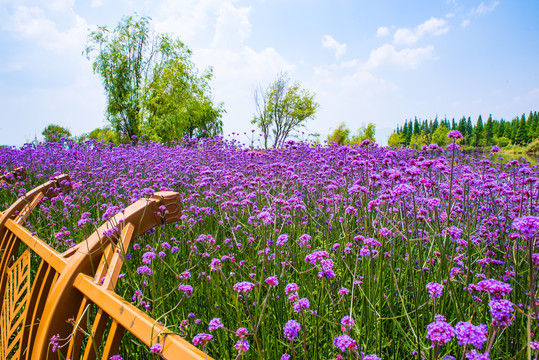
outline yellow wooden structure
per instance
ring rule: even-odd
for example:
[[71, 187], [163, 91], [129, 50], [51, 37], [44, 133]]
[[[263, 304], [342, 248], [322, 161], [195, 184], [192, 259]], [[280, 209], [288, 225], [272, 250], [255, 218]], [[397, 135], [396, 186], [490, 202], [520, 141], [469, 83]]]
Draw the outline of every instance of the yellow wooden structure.
[[[0, 360], [32, 359], [38, 360], [59, 358], [52, 350], [51, 337], [58, 335], [61, 347], [57, 349], [66, 359], [107, 359], [116, 354], [125, 331], [131, 333], [149, 347], [157, 343], [163, 346], [161, 356], [166, 359], [205, 359], [204, 353], [176, 334], [171, 333], [161, 324], [118, 295], [114, 291], [127, 248], [132, 240], [156, 226], [179, 220], [181, 213], [179, 194], [172, 192], [159, 192], [150, 198], [137, 201], [102, 225], [85, 241], [60, 254], [43, 241], [28, 231], [23, 225], [30, 212], [41, 202], [63, 192], [70, 191], [70, 177], [62, 175], [30, 191], [0, 215]], [[38, 259], [40, 264], [36, 271], [31, 271], [31, 259]], [[103, 236], [104, 230], [116, 229], [112, 235]], [[165, 206], [166, 211], [160, 210], [159, 206]]]

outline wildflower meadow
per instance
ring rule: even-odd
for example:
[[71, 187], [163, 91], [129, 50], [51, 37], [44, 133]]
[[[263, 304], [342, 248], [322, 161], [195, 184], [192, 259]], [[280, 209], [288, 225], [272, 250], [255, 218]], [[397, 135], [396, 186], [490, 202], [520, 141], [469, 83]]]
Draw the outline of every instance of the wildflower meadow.
[[[533, 359], [539, 356], [537, 284], [539, 212], [538, 167], [523, 161], [500, 162], [496, 147], [490, 154], [473, 156], [459, 151], [459, 131], [450, 131], [451, 146], [429, 145], [420, 150], [382, 148], [367, 140], [357, 146], [320, 145], [289, 141], [283, 148], [263, 150], [249, 148], [233, 140], [218, 137], [211, 139], [183, 139], [165, 144], [143, 141], [114, 147], [93, 141], [54, 143], [0, 149], [0, 169], [5, 172], [25, 166], [27, 178], [1, 185], [0, 206], [4, 209], [30, 189], [62, 173], [71, 175], [73, 191], [43, 200], [24, 226], [61, 252], [84, 240], [99, 226], [133, 202], [159, 191], [177, 191], [183, 200], [181, 221], [155, 229], [130, 243], [116, 292], [215, 359], [468, 359]], [[163, 345], [156, 343], [149, 349], [127, 334], [115, 359], [158, 358]], [[54, 346], [61, 347], [64, 340], [55, 337]]]

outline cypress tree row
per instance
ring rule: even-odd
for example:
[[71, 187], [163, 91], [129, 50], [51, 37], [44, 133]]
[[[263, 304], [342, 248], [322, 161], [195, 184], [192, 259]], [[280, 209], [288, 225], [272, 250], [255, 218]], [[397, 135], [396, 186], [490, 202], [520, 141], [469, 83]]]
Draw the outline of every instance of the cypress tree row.
[[[470, 117], [463, 116], [458, 122], [455, 118], [450, 120], [446, 118], [440, 119], [421, 120], [416, 117], [412, 120], [407, 118], [403, 126], [398, 126], [389, 140], [389, 145], [421, 146], [441, 142], [444, 134], [452, 130], [457, 130], [461, 132], [463, 137], [459, 143], [464, 146], [483, 147], [488, 147], [495, 144], [502, 147], [512, 144], [516, 145], [525, 146], [539, 138], [539, 115], [537, 111], [530, 111], [528, 115], [523, 114], [510, 121], [493, 119], [491, 114], [485, 123], [480, 114], [474, 125]], [[398, 138], [398, 143], [392, 140]]]

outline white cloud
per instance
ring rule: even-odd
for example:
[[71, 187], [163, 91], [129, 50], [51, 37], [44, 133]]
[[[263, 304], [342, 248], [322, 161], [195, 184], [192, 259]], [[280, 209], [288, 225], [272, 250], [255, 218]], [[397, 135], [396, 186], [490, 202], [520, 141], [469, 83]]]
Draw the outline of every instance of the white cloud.
[[394, 35], [393, 42], [397, 44], [410, 45], [415, 43], [419, 40], [419, 36], [416, 32], [411, 30], [407, 28], [401, 28], [395, 31]]
[[389, 35], [390, 32], [388, 27], [382, 26], [377, 29], [377, 37], [383, 37]]
[[466, 19], [464, 20], [460, 23], [460, 25], [463, 29], [464, 28], [468, 27], [470, 23], [470, 20], [468, 19]]
[[489, 5], [486, 5], [484, 1], [480, 3], [478, 7], [472, 11], [477, 14], [482, 14], [486, 13], [491, 12], [498, 6], [500, 2], [496, 0], [496, 1], [491, 2]]
[[215, 35], [213, 41], [213, 47], [218, 46], [229, 49], [241, 47], [244, 41], [250, 36], [251, 26], [249, 19], [250, 7], [235, 7], [231, 2], [224, 2], [219, 11], [219, 12], [215, 26]]
[[92, 0], [91, 5], [92, 8], [99, 7], [101, 7], [103, 4], [103, 0]]
[[[31, 7], [20, 5], [13, 7], [13, 13], [6, 21], [4, 27], [7, 31], [13, 32], [16, 36], [34, 43], [34, 44], [47, 50], [59, 53], [71, 53], [73, 48], [80, 47], [84, 44], [87, 34], [89, 26], [86, 21], [71, 10], [63, 8], [70, 11], [66, 23], [72, 23], [64, 31], [60, 30], [54, 21], [50, 20], [42, 9], [35, 6]], [[57, 6], [64, 6], [64, 3]]]
[[426, 35], [431, 35], [438, 36], [447, 33], [449, 30], [449, 26], [446, 19], [431, 17], [423, 23], [419, 25], [413, 29], [405, 28], [401, 28], [396, 31], [394, 35], [393, 41], [395, 44], [410, 45], [415, 43], [421, 38]]
[[347, 49], [347, 45], [346, 44], [342, 44], [335, 40], [332, 36], [328, 35], [324, 35], [322, 39], [322, 47], [330, 50], [334, 50], [335, 52], [335, 57], [338, 58], [345, 54]]
[[405, 48], [399, 51], [398, 52], [392, 44], [384, 44], [378, 48], [371, 50], [369, 58], [364, 65], [367, 69], [371, 69], [379, 67], [384, 64], [389, 64], [398, 66], [403, 68], [412, 69], [416, 68], [423, 62], [427, 60], [435, 59], [434, 52], [434, 47], [431, 45], [425, 47], [415, 48]]

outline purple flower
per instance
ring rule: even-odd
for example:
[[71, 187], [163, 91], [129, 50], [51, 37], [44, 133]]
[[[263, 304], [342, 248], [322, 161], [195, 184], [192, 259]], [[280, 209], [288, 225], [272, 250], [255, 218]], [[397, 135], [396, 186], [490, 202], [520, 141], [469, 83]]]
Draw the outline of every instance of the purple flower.
[[290, 355], [285, 353], [285, 355], [284, 353], [281, 357], [281, 360], [288, 360], [290, 359]]
[[188, 285], [179, 285], [178, 290], [182, 291], [187, 297], [188, 297], [192, 296], [193, 292], [193, 290], [192, 286]]
[[222, 328], [225, 326], [221, 323], [221, 319], [219, 318], [214, 318], [211, 320], [210, 321], [208, 326], [210, 331], [216, 330], [217, 329]]
[[442, 296], [442, 294], [444, 287], [442, 284], [431, 282], [426, 285], [426, 287], [429, 293], [429, 297], [433, 298], [437, 298]]
[[155, 259], [156, 255], [155, 252], [151, 251], [149, 252], [144, 253], [142, 257], [142, 261], [143, 263], [148, 265], [151, 264], [151, 260]]
[[466, 354], [466, 359], [471, 360], [490, 360], [490, 357], [488, 353], [484, 353], [484, 354], [479, 353], [474, 349], [467, 353]]
[[299, 332], [301, 329], [300, 325], [297, 321], [293, 320], [289, 320], [284, 326], [283, 330], [284, 332], [284, 337], [289, 340], [292, 341], [298, 336]]
[[496, 153], [500, 151], [500, 150], [499, 146], [495, 145], [494, 144], [491, 148], [491, 152], [494, 153]]
[[461, 132], [457, 130], [453, 130], [449, 132], [447, 136], [450, 138], [456, 139], [463, 138], [463, 136]]
[[371, 355], [367, 355], [363, 357], [363, 360], [381, 360], [381, 358], [376, 355], [372, 354]]
[[436, 344], [442, 345], [446, 343], [450, 342], [455, 335], [455, 329], [448, 323], [444, 321], [435, 321], [427, 326], [427, 333], [426, 338], [432, 341], [432, 347], [435, 347]]
[[242, 327], [238, 328], [238, 329], [235, 334], [239, 337], [242, 338], [244, 337], [249, 333], [247, 329], [243, 327]]
[[461, 149], [460, 145], [459, 145], [455, 143], [452, 143], [447, 146], [447, 150], [451, 151], [453, 150], [457, 151]]
[[299, 286], [297, 284], [293, 283], [290, 283], [286, 285], [285, 290], [285, 294], [288, 295], [293, 292], [297, 292], [299, 290]]
[[329, 257], [329, 253], [327, 251], [317, 250], [310, 254], [305, 257], [305, 262], [308, 262], [312, 264], [316, 264], [321, 260]]
[[480, 349], [487, 340], [487, 325], [482, 324], [475, 326], [468, 322], [459, 322], [455, 327], [457, 340], [459, 345], [472, 345]]
[[530, 348], [534, 350], [539, 350], [539, 342], [537, 341], [531, 341], [530, 344]]
[[341, 329], [342, 331], [346, 331], [346, 329], [353, 327], [355, 324], [355, 322], [352, 317], [348, 316], [346, 316], [341, 319], [342, 328]]
[[285, 245], [288, 241], [289, 237], [288, 234], [282, 234], [277, 238], [276, 245], [279, 246]]
[[250, 347], [248, 341], [244, 338], [240, 338], [234, 346], [235, 349], [240, 353], [242, 353], [248, 351]]
[[502, 296], [506, 296], [512, 291], [512, 287], [508, 284], [494, 279], [489, 279], [487, 280], [483, 280], [477, 283], [477, 286], [483, 291], [487, 292], [492, 295], [495, 299], [499, 299]]
[[213, 338], [214, 337], [210, 334], [200, 333], [193, 337], [192, 342], [195, 346], [200, 346], [198, 345], [206, 346], [207, 344], [208, 343], [214, 341]]
[[344, 353], [347, 349], [357, 350], [356, 340], [353, 340], [349, 335], [345, 334], [340, 336], [339, 336], [334, 339], [333, 344]]
[[245, 282], [239, 282], [234, 285], [233, 288], [235, 290], [239, 293], [240, 292], [246, 293], [252, 291], [255, 285], [252, 283], [244, 281]]
[[137, 274], [142, 274], [151, 276], [153, 273], [151, 269], [147, 266], [145, 265], [138, 268], [137, 269]]
[[293, 307], [296, 312], [299, 312], [305, 309], [309, 309], [310, 305], [310, 303], [308, 299], [306, 298], [302, 298], [293, 304]]
[[512, 314], [514, 311], [513, 307], [514, 305], [512, 302], [506, 299], [496, 299], [498, 300], [493, 300], [489, 302], [490, 310], [489, 310], [493, 319], [492, 324], [502, 329], [504, 329], [512, 324]]
[[265, 283], [269, 285], [275, 286], [279, 284], [278, 279], [276, 275], [268, 277], [265, 281]]
[[513, 228], [514, 228], [522, 232], [524, 236], [529, 237], [534, 236], [539, 228], [539, 217], [535, 216], [526, 216], [518, 218], [513, 220]]
[[210, 267], [212, 271], [216, 271], [220, 269], [221, 269], [222, 265], [221, 260], [216, 258], [213, 258], [210, 263]]
[[109, 360], [123, 360], [123, 358], [119, 355], [114, 355], [110, 357]]
[[163, 346], [159, 343], [153, 344], [150, 348], [151, 353], [156, 353], [158, 354], [162, 352], [163, 348]]

